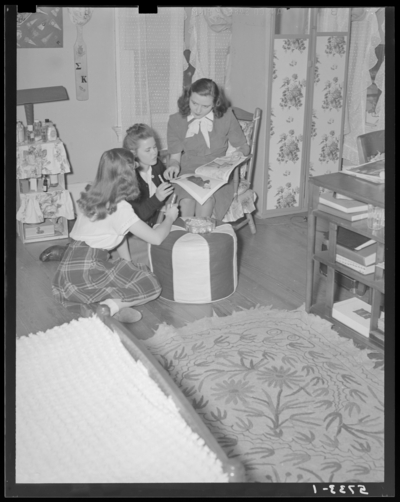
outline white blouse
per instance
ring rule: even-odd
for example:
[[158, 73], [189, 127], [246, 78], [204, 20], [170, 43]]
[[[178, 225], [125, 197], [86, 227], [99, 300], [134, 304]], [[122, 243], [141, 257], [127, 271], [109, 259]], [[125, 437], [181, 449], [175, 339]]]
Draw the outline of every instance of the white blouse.
[[127, 201], [123, 200], [117, 204], [117, 210], [102, 220], [91, 221], [87, 216], [80, 212], [70, 235], [74, 240], [82, 241], [91, 247], [96, 248], [111, 250], [118, 246], [122, 241], [131, 226], [139, 220], [132, 207]]

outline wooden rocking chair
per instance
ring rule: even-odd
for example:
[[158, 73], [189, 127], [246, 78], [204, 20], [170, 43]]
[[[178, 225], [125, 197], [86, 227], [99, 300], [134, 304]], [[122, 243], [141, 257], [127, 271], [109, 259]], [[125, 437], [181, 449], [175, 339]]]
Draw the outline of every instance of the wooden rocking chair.
[[231, 222], [234, 229], [238, 230], [249, 223], [251, 233], [256, 234], [256, 229], [252, 213], [255, 210], [254, 203], [256, 196], [251, 187], [254, 167], [255, 165], [258, 139], [261, 117], [261, 109], [256, 108], [254, 114], [233, 106], [233, 111], [241, 126], [245, 135], [250, 148], [250, 157], [246, 164], [240, 167], [239, 185], [237, 193], [223, 221]]
[[378, 154], [383, 154], [385, 151], [385, 130], [377, 130], [379, 131], [374, 131], [361, 135], [357, 137], [357, 144], [359, 159], [359, 163], [361, 164], [369, 162], [370, 160]]

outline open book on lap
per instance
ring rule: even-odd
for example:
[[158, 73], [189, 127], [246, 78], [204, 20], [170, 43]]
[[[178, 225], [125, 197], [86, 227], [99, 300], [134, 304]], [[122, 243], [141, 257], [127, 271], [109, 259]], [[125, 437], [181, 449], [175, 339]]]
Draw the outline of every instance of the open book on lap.
[[202, 205], [220, 188], [228, 182], [231, 174], [235, 168], [246, 161], [250, 156], [243, 156], [238, 160], [234, 160], [229, 156], [216, 158], [212, 161], [197, 168], [194, 173], [186, 174], [170, 180], [171, 183], [177, 184], [185, 190], [198, 202]]

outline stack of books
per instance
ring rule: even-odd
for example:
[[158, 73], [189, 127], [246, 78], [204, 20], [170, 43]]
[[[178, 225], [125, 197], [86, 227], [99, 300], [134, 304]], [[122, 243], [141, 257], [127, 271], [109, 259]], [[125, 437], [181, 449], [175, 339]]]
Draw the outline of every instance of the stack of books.
[[[354, 297], [349, 299], [334, 303], [332, 311], [332, 317], [366, 337], [369, 337], [371, 313], [371, 306], [367, 303], [358, 298]], [[382, 312], [378, 321], [378, 326], [381, 331], [384, 331], [384, 313]]]
[[[364, 275], [374, 273], [375, 268], [377, 245], [376, 241], [373, 240], [342, 227], [339, 227], [337, 232], [336, 261]], [[326, 237], [324, 244], [325, 248], [328, 248], [329, 242]]]
[[351, 199], [350, 198], [329, 192], [330, 193], [322, 193], [319, 198], [318, 210], [328, 213], [337, 217], [345, 219], [349, 221], [356, 221], [368, 218], [368, 204]]

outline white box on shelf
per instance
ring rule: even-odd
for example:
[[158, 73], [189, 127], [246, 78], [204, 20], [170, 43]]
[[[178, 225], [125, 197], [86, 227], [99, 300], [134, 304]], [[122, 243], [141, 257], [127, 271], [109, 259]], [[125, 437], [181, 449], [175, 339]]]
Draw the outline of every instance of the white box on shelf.
[[45, 223], [33, 224], [24, 224], [25, 238], [27, 239], [35, 237], [36, 238], [42, 236], [52, 236], [55, 232], [55, 228], [53, 222], [43, 222]]
[[334, 303], [332, 310], [332, 317], [336, 319], [359, 333], [366, 337], [369, 337], [371, 313], [371, 306], [358, 298], [354, 297], [349, 299]]

